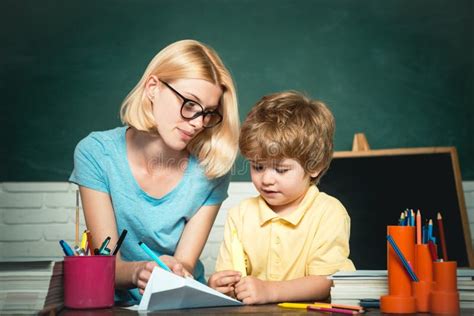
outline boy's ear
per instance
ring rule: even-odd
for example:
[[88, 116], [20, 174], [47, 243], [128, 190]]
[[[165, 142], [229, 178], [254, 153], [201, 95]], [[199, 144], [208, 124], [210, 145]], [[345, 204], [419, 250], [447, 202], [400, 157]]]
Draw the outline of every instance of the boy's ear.
[[315, 178], [320, 174], [320, 170], [316, 170], [318, 171], [315, 171], [311, 173], [309, 173], [309, 174], [311, 178]]

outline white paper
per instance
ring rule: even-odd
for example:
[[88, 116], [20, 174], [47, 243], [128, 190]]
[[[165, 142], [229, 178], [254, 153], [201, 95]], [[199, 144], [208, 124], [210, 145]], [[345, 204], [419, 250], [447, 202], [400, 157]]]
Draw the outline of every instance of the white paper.
[[244, 304], [239, 301], [229, 297], [191, 278], [184, 278], [160, 268], [155, 267], [146, 287], [141, 301], [137, 311], [153, 311], [173, 309], [226, 306], [239, 306]]

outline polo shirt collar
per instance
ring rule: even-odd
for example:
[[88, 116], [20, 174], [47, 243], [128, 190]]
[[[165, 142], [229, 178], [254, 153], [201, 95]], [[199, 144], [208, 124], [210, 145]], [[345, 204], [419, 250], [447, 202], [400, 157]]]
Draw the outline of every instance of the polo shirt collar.
[[295, 226], [299, 223], [303, 216], [306, 212], [312, 205], [319, 192], [318, 188], [314, 185], [311, 185], [300, 204], [294, 211], [290, 213], [283, 216], [280, 216], [272, 210], [260, 195], [258, 201], [259, 223], [261, 227], [267, 222], [275, 218], [280, 218], [291, 224]]

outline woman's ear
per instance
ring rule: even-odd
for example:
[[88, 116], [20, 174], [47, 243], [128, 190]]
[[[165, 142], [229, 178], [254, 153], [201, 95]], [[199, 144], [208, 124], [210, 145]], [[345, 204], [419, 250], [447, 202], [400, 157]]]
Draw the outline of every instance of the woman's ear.
[[147, 96], [151, 101], [154, 99], [155, 95], [158, 90], [159, 82], [158, 78], [154, 75], [151, 75], [147, 80], [145, 84], [145, 91]]

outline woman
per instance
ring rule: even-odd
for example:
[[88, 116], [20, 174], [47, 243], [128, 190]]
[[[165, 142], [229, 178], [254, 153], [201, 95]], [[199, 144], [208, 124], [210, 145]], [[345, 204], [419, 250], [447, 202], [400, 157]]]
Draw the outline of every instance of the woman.
[[[126, 126], [103, 132], [93, 132], [77, 145], [74, 156], [74, 170], [69, 180], [79, 185], [86, 223], [92, 235], [94, 247], [98, 247], [107, 236], [111, 237], [110, 245], [114, 245], [120, 232], [125, 228], [128, 233], [116, 259], [116, 287], [124, 289], [137, 288], [142, 295], [155, 264], [139, 246], [137, 242], [142, 241], [158, 254], [162, 260], [174, 273], [184, 276], [191, 274], [197, 279], [205, 283], [203, 264], [198, 260], [222, 201], [226, 198], [229, 181], [229, 171], [236, 157], [239, 125], [236, 94], [231, 75], [213, 49], [194, 40], [183, 40], [172, 44], [160, 51], [151, 61], [141, 79], [123, 102], [120, 113], [122, 121]], [[128, 292], [133, 298], [139, 300], [136, 289]]]

